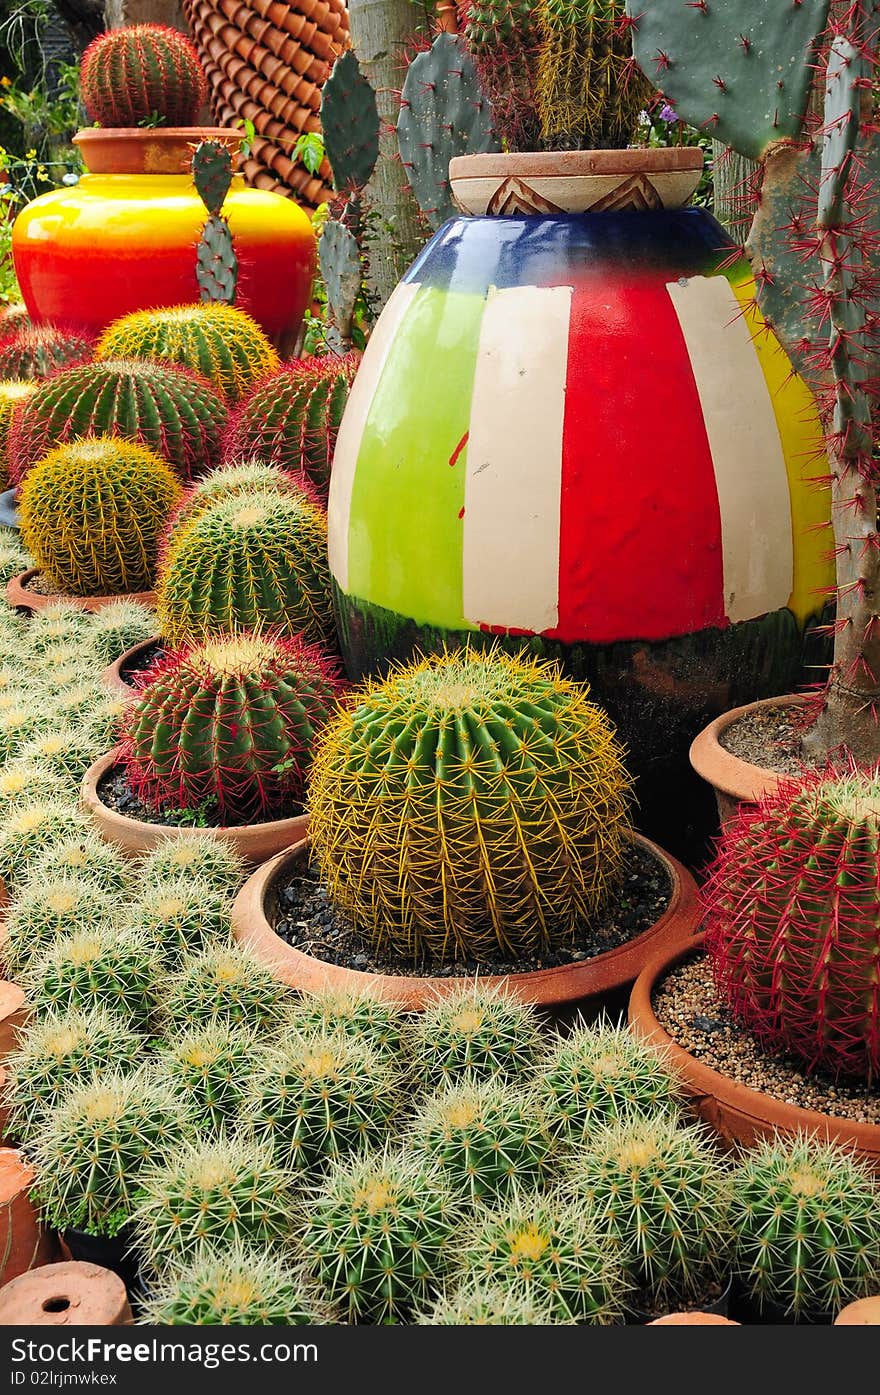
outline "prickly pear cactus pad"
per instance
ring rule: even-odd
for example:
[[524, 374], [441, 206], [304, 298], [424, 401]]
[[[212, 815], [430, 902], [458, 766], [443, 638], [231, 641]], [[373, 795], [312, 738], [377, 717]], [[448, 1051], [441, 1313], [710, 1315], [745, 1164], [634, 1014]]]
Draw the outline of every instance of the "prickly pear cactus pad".
[[817, 41], [827, 22], [830, 0], [675, 0], [625, 0], [633, 29], [633, 52], [644, 73], [672, 101], [680, 118], [751, 158], [760, 160], [775, 141], [800, 139], [813, 78]]
[[363, 187], [370, 179], [378, 157], [380, 125], [375, 92], [372, 86], [362, 73], [356, 56], [350, 49], [338, 58], [322, 91], [321, 106], [321, 122], [326, 154], [332, 168], [335, 188], [339, 191]]

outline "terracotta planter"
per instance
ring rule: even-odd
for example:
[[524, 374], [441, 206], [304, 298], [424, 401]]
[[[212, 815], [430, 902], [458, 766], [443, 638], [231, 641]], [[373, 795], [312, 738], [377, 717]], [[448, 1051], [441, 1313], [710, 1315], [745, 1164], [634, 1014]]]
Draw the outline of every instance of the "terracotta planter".
[[839, 1311], [833, 1325], [880, 1325], [880, 1296], [870, 1296], [849, 1304]]
[[127, 856], [136, 856], [148, 851], [167, 839], [195, 834], [213, 836], [231, 844], [249, 863], [259, 863], [298, 842], [305, 836], [309, 817], [305, 814], [288, 818], [238, 827], [200, 828], [171, 826], [148, 823], [117, 812], [102, 802], [98, 794], [98, 782], [117, 762], [119, 753], [115, 750], [98, 759], [86, 772], [81, 787], [81, 804], [93, 820], [99, 833], [106, 841], [117, 844]]
[[741, 1325], [730, 1319], [717, 1314], [698, 1312], [678, 1312], [656, 1319], [645, 1325]]
[[9, 605], [15, 609], [37, 612], [60, 601], [91, 613], [97, 612], [106, 606], [121, 600], [134, 601], [153, 608], [157, 599], [152, 591], [81, 598], [54, 594], [43, 595], [29, 589], [28, 583], [39, 574], [39, 568], [31, 568], [9, 580], [6, 587], [6, 598]]
[[0, 1060], [16, 1048], [19, 1033], [25, 1022], [28, 1014], [25, 1005], [25, 996], [23, 990], [15, 983], [0, 979]]
[[880, 1172], [880, 1125], [859, 1123], [802, 1108], [745, 1086], [707, 1066], [676, 1043], [663, 1028], [654, 1013], [652, 998], [654, 990], [671, 969], [702, 946], [704, 937], [698, 936], [658, 950], [645, 966], [633, 986], [629, 1008], [629, 1024], [636, 1035], [668, 1052], [671, 1067], [682, 1083], [698, 1115], [717, 1132], [721, 1140], [730, 1148], [751, 1147], [764, 1138], [779, 1134], [792, 1135], [800, 1131], [810, 1132], [854, 1148], [871, 1166]]
[[161, 637], [157, 635], [139, 643], [126, 651], [103, 670], [102, 677], [104, 684], [125, 696], [131, 696], [134, 686], [123, 677], [123, 672], [126, 666], [150, 648], [161, 641]]
[[63, 1261], [34, 1269], [13, 1280], [0, 1290], [0, 1326], [98, 1326], [131, 1324], [133, 1319], [124, 1284], [116, 1274], [95, 1264], [72, 1261]]
[[714, 790], [721, 823], [727, 822], [742, 803], [754, 804], [765, 794], [775, 793], [783, 777], [778, 773], [746, 761], [722, 747], [719, 736], [737, 720], [759, 710], [788, 706], [804, 706], [804, 697], [789, 694], [738, 707], [724, 713], [702, 730], [691, 744], [689, 758], [693, 768]]
[[243, 130], [224, 127], [159, 127], [153, 128], [85, 128], [74, 135], [73, 144], [78, 146], [87, 170], [91, 174], [141, 175], [146, 174], [189, 175], [194, 148], [202, 141], [221, 143], [229, 149], [236, 161], [244, 138]]
[[[269, 966], [283, 982], [305, 993], [317, 993], [329, 988], [368, 990], [384, 1000], [394, 1002], [412, 1011], [422, 1011], [428, 1003], [455, 990], [463, 980], [449, 977], [394, 976], [365, 972], [326, 963], [286, 944], [274, 931], [267, 916], [277, 884], [295, 862], [306, 856], [309, 842], [305, 839], [261, 866], [243, 886], [233, 906], [232, 918], [234, 938]], [[481, 976], [482, 984], [502, 986], [522, 1000], [550, 1010], [617, 989], [632, 981], [655, 947], [676, 942], [696, 929], [699, 912], [697, 888], [686, 868], [640, 835], [633, 835], [638, 843], [661, 859], [673, 884], [669, 907], [657, 923], [631, 941], [590, 960], [511, 976]]]
[[[408, 270], [375, 324], [343, 415], [328, 494], [328, 546], [341, 648], [350, 679], [385, 672], [391, 662], [465, 643], [529, 644], [530, 652], [559, 660], [570, 677], [585, 681], [617, 726], [638, 784], [642, 828], [665, 846], [683, 849], [705, 818], [708, 799], [686, 761], [689, 745], [709, 718], [740, 703], [796, 688], [803, 680], [806, 636], [834, 572], [829, 556], [830, 491], [811, 482], [817, 470], [796, 463], [825, 456], [818, 408], [770, 330], [756, 319], [751, 265], [705, 209], [680, 207], [699, 175], [699, 151], [627, 150], [467, 157], [451, 162], [453, 182], [490, 184], [467, 205], [492, 211], [447, 221]], [[553, 180], [561, 187], [542, 203], [506, 170], [527, 169], [536, 190]], [[661, 196], [651, 181], [671, 180]]]
[[36, 1211], [29, 1198], [29, 1191], [34, 1181], [33, 1169], [24, 1162], [18, 1150], [10, 1148], [0, 1148], [0, 1286], [33, 1268], [50, 1263], [57, 1257], [58, 1249], [54, 1237], [40, 1226]]
[[454, 202], [466, 214], [506, 216], [661, 209], [684, 207], [697, 188], [703, 171], [703, 153], [695, 147], [674, 148], [498, 153], [459, 156], [450, 160], [449, 173]]

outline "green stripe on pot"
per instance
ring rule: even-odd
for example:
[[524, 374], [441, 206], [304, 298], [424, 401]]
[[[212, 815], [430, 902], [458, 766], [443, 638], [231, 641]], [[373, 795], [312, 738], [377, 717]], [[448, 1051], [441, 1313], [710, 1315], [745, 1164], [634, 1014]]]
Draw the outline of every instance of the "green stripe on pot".
[[[373, 398], [362, 439], [352, 491], [348, 549], [348, 590], [353, 595], [369, 596], [374, 605], [403, 614], [429, 617], [438, 628], [469, 629], [463, 617], [462, 564], [466, 444], [480, 326], [485, 306], [484, 298], [423, 287], [419, 290], [395, 337]], [[421, 519], [430, 519], [430, 529], [420, 527]], [[406, 458], [407, 470], [402, 473], [398, 465]]]

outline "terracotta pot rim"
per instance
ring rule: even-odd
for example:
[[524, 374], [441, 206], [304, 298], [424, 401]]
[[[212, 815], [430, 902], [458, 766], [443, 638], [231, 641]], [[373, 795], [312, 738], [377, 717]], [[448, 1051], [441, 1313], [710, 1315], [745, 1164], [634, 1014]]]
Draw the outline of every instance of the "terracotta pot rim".
[[782, 774], [744, 760], [725, 749], [719, 741], [719, 735], [740, 718], [764, 708], [775, 708], [785, 706], [804, 706], [807, 700], [803, 695], [788, 694], [746, 704], [723, 713], [701, 731], [690, 745], [689, 760], [696, 773], [715, 789], [731, 798], [750, 803], [756, 802], [763, 794], [774, 792], [786, 777]]
[[122, 676], [122, 670], [126, 663], [137, 656], [141, 651], [162, 641], [161, 635], [155, 635], [139, 642], [123, 652], [120, 656], [105, 667], [102, 673], [102, 680], [106, 685], [127, 696], [132, 694], [135, 690], [132, 684], [128, 683]]
[[475, 154], [452, 157], [449, 166], [450, 180], [504, 176], [516, 173], [533, 176], [569, 178], [596, 175], [632, 174], [638, 172], [669, 173], [685, 172], [704, 168], [704, 154], [698, 147], [675, 146], [658, 148], [638, 147], [620, 149], [546, 152], [535, 151]]
[[[241, 888], [232, 910], [233, 934], [238, 942], [252, 949], [285, 983], [306, 992], [316, 991], [316, 984], [371, 989], [386, 1000], [399, 1002], [411, 1010], [421, 1010], [427, 1003], [452, 991], [465, 980], [460, 978], [379, 974], [326, 963], [286, 944], [274, 931], [265, 912], [266, 899], [291, 860], [304, 856], [310, 842], [307, 837], [261, 865]], [[631, 940], [589, 960], [519, 974], [481, 976], [479, 981], [490, 986], [504, 986], [534, 1005], [548, 1007], [571, 1003], [625, 986], [640, 972], [646, 949], [668, 943], [679, 943], [688, 926], [695, 928], [699, 912], [697, 887], [689, 872], [676, 859], [642, 835], [633, 832], [634, 840], [661, 860], [673, 885], [668, 907], [656, 923]]]
[[119, 762], [122, 748], [116, 747], [97, 759], [84, 774], [80, 792], [81, 805], [94, 821], [103, 837], [134, 853], [146, 851], [168, 838], [192, 834], [212, 835], [235, 845], [246, 859], [252, 862], [260, 861], [268, 855], [265, 850], [268, 844], [274, 851], [286, 849], [303, 838], [308, 823], [308, 814], [302, 814], [256, 824], [204, 828], [147, 823], [114, 810], [100, 799], [97, 788], [100, 779]]
[[27, 589], [27, 582], [40, 573], [41, 569], [34, 566], [11, 578], [6, 587], [6, 600], [13, 609], [24, 609], [37, 612], [53, 604], [62, 603], [71, 605], [88, 612], [95, 612], [113, 603], [123, 600], [137, 602], [150, 607], [155, 607], [156, 595], [154, 591], [109, 594], [105, 596], [77, 597], [55, 594], [42, 595]]
[[[211, 140], [220, 142], [232, 150], [233, 158], [237, 160], [244, 138], [244, 129], [232, 127], [194, 126], [190, 127], [121, 128], [91, 127], [80, 130], [71, 138], [80, 151], [89, 174], [124, 174], [135, 175], [189, 173], [191, 149], [201, 141]], [[147, 168], [148, 157], [155, 157], [157, 152], [160, 168]]]
[[703, 1063], [675, 1041], [660, 1023], [653, 1010], [652, 991], [671, 969], [703, 947], [705, 935], [700, 933], [658, 949], [647, 962], [633, 985], [628, 1010], [629, 1025], [636, 1035], [667, 1052], [673, 1069], [693, 1095], [710, 1098], [765, 1126], [763, 1132], [768, 1133], [775, 1129], [791, 1135], [799, 1130], [822, 1134], [856, 1146], [880, 1163], [880, 1124], [866, 1124], [793, 1105], [745, 1085]]

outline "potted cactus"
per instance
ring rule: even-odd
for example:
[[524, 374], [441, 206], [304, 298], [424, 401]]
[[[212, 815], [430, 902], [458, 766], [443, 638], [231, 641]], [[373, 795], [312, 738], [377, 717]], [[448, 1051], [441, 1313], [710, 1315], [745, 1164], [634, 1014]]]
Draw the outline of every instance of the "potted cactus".
[[268, 862], [245, 884], [234, 906], [233, 931], [291, 985], [312, 992], [328, 987], [360, 988], [418, 1011], [474, 974], [526, 1000], [551, 1006], [617, 988], [630, 981], [653, 946], [694, 930], [694, 884], [685, 869], [630, 828], [627, 806], [629, 779], [610, 723], [580, 685], [562, 678], [554, 665], [509, 656], [502, 651], [462, 651], [408, 665], [346, 700], [318, 738], [308, 785], [309, 839]]
[[245, 137], [241, 127], [215, 128], [196, 125], [205, 97], [205, 79], [196, 50], [182, 33], [161, 25], [137, 24], [100, 33], [83, 55], [81, 68], [83, 100], [91, 125], [74, 136], [89, 171], [77, 184], [41, 196], [23, 209], [13, 227], [13, 250], [16, 272], [29, 313], [35, 322], [98, 332], [121, 315], [158, 305], [175, 305], [203, 299], [235, 299], [274, 340], [296, 336], [311, 294], [316, 246], [308, 217], [293, 201], [262, 189], [246, 189], [241, 175], [224, 168], [223, 153], [237, 156]]
[[[805, 643], [833, 577], [822, 527], [830, 518], [830, 492], [810, 483], [803, 459], [824, 453], [817, 405], [754, 304], [750, 264], [704, 208], [686, 206], [700, 179], [703, 153], [694, 147], [632, 148], [638, 114], [652, 92], [631, 51], [635, 27], [622, 0], [537, 0], [534, 5], [494, 2], [470, 6], [462, 35], [442, 34], [406, 71], [398, 123], [400, 154], [422, 212], [436, 234], [398, 287], [372, 331], [340, 430], [329, 494], [329, 545], [339, 632], [350, 677], [382, 672], [390, 661], [462, 641], [503, 641], [562, 660], [568, 674], [588, 680], [626, 742], [646, 830], [681, 852], [705, 826], [705, 792], [687, 766], [687, 747], [707, 717], [736, 702], [789, 690], [803, 678]], [[349, 212], [370, 172], [371, 114], [348, 54], [323, 89], [322, 106], [328, 153], [345, 207], [321, 236], [320, 255], [336, 325], [350, 323], [350, 293], [360, 286]], [[787, 39], [805, 71], [786, 98], [799, 121], [808, 102], [812, 33], [804, 21], [804, 6]], [[337, 102], [350, 112], [348, 122], [329, 118]]]

